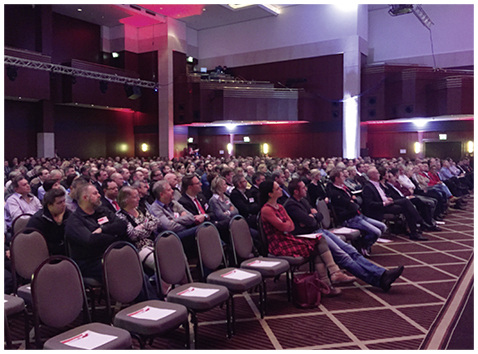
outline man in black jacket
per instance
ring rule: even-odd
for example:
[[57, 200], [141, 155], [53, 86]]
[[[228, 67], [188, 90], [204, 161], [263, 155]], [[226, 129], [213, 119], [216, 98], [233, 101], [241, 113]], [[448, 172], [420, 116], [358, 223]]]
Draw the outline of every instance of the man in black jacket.
[[[370, 262], [356, 251], [354, 247], [344, 242], [330, 231], [322, 229], [320, 223], [323, 217], [316, 209], [311, 207], [307, 199], [307, 188], [304, 182], [294, 178], [289, 184], [289, 190], [292, 196], [287, 201], [284, 206], [288, 214], [294, 222], [295, 228], [293, 234], [300, 234], [321, 233], [326, 240], [335, 262], [341, 267], [346, 269], [355, 276], [374, 286], [379, 287], [386, 292], [390, 289], [392, 283], [400, 276], [403, 271], [404, 267], [400, 266], [391, 270], [387, 270]], [[347, 281], [347, 279], [338, 280], [331, 277], [332, 284]]]
[[240, 215], [244, 217], [248, 223], [251, 228], [257, 229], [257, 215], [260, 209], [259, 204], [248, 192], [247, 187], [247, 181], [243, 174], [236, 174], [233, 178], [233, 183], [235, 188], [231, 192], [230, 197], [231, 201], [238, 210]]
[[371, 247], [376, 241], [387, 229], [386, 225], [382, 222], [366, 216], [361, 211], [356, 196], [352, 195], [349, 189], [344, 185], [345, 177], [342, 169], [338, 168], [334, 168], [329, 175], [330, 181], [327, 186], [327, 193], [337, 218], [336, 223], [351, 228], [361, 230], [364, 235], [357, 243], [357, 247], [361, 254], [367, 257], [370, 255]]
[[410, 229], [410, 239], [415, 240], [427, 240], [427, 238], [422, 236], [416, 225], [423, 221], [415, 208], [408, 199], [405, 198], [396, 200], [386, 195], [386, 187], [380, 182], [381, 176], [378, 170], [374, 167], [368, 170], [367, 174], [369, 178], [369, 181], [365, 183], [363, 191], [363, 204], [364, 214], [376, 220], [382, 220], [385, 213], [397, 215], [403, 213], [409, 229]]
[[66, 208], [65, 197], [65, 191], [61, 188], [53, 188], [45, 194], [43, 201], [44, 207], [32, 216], [28, 221], [27, 228], [33, 228], [41, 232], [41, 234], [45, 237], [50, 255], [62, 255], [66, 254], [64, 242], [65, 236], [65, 223], [72, 213]]
[[65, 229], [66, 237], [69, 246], [70, 256], [78, 265], [84, 277], [91, 277], [101, 282], [102, 280], [102, 268], [101, 259], [106, 248], [115, 241], [126, 238], [126, 224], [113, 213], [106, 208], [101, 206], [101, 197], [97, 189], [91, 183], [80, 187], [78, 194], [78, 208], [67, 220]]

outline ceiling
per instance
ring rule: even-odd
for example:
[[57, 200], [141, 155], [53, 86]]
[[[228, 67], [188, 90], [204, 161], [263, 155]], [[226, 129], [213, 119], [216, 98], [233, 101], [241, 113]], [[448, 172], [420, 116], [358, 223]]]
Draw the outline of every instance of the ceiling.
[[[164, 22], [166, 16], [173, 17], [180, 21], [185, 22], [188, 27], [196, 30], [200, 30], [228, 25], [267, 17], [273, 17], [277, 15], [263, 5], [252, 5], [244, 8], [234, 9], [225, 4], [211, 5], [97, 5], [83, 5], [53, 5], [53, 11], [64, 15], [100, 25], [110, 27], [127, 23], [139, 27]], [[282, 5], [272, 5], [280, 10], [293, 5]]]

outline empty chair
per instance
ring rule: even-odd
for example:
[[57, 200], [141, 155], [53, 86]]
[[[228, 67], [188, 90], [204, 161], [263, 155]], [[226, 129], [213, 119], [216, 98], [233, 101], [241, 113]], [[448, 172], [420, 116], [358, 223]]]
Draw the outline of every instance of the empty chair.
[[32, 215], [32, 214], [27, 213], [23, 213], [15, 218], [12, 223], [12, 234], [14, 235], [20, 231], [21, 231], [26, 228], [27, 225], [29, 220]]
[[9, 329], [8, 318], [17, 315], [22, 314], [24, 318], [24, 327], [25, 347], [29, 350], [29, 322], [24, 300], [17, 296], [10, 295], [4, 294], [4, 321], [5, 329], [4, 327], [5, 335], [6, 349], [12, 349], [12, 345], [11, 334]]
[[231, 241], [234, 259], [236, 265], [240, 265], [241, 268], [255, 270], [261, 273], [263, 282], [264, 300], [264, 312], [266, 311], [267, 305], [267, 289], [265, 280], [268, 278], [275, 278], [286, 272], [287, 295], [290, 300], [290, 292], [289, 273], [290, 265], [285, 259], [272, 259], [264, 257], [254, 257], [253, 252], [253, 241], [247, 221], [241, 215], [237, 215], [231, 219], [229, 227], [231, 237]]
[[353, 241], [357, 239], [361, 236], [361, 231], [359, 230], [346, 227], [337, 227], [330, 229], [331, 223], [330, 211], [327, 204], [324, 200], [317, 200], [317, 210], [322, 214], [323, 218], [321, 222], [323, 228], [328, 230], [341, 238], [345, 241]]
[[[147, 340], [169, 332], [183, 325], [186, 336], [186, 345], [189, 349], [189, 330], [188, 311], [183, 305], [156, 300], [143, 301], [138, 303], [133, 303], [141, 292], [145, 284], [142, 265], [136, 248], [131, 244], [125, 241], [118, 241], [109, 246], [103, 256], [103, 272], [107, 303], [108, 319], [113, 318], [112, 322], [114, 326], [125, 329], [138, 338], [141, 348], [144, 349]], [[133, 304], [113, 314], [111, 300], [124, 304]]]
[[42, 343], [40, 329], [46, 326], [61, 329], [70, 324], [78, 318], [82, 311], [85, 324], [66, 331], [47, 340], [43, 345], [43, 349], [59, 349], [63, 350], [76, 349], [131, 349], [131, 336], [128, 331], [101, 323], [90, 323], [91, 319], [87, 304], [86, 294], [80, 271], [75, 262], [66, 256], [52, 256], [43, 262], [35, 271], [32, 282], [33, 311], [36, 345], [37, 349], [41, 349]]
[[233, 334], [235, 330], [235, 319], [234, 294], [239, 294], [257, 287], [259, 288], [259, 305], [261, 316], [263, 318], [263, 307], [264, 301], [262, 287], [262, 277], [260, 272], [253, 270], [242, 270], [228, 266], [224, 253], [219, 233], [216, 227], [210, 222], [205, 222], [198, 227], [196, 231], [196, 237], [202, 277], [209, 283], [225, 286], [231, 292], [231, 298], [232, 310], [231, 308]]
[[[154, 250], [158, 292], [166, 296], [166, 301], [181, 304], [185, 306], [191, 314], [191, 320], [193, 324], [194, 340], [192, 347], [194, 347], [197, 340], [198, 324], [197, 313], [207, 311], [226, 303], [226, 313], [227, 333], [230, 338], [231, 334], [230, 319], [229, 292], [227, 288], [219, 285], [196, 282], [192, 282], [192, 279], [188, 264], [181, 241], [177, 235], [171, 231], [164, 231], [156, 238]], [[166, 294], [164, 294], [161, 286], [161, 280], [166, 283], [171, 285], [171, 290]]]
[[[36, 269], [43, 261], [49, 257], [48, 247], [44, 236], [37, 230], [27, 228], [14, 235], [11, 242], [10, 251], [14, 293], [23, 298], [27, 306], [31, 306], [31, 289], [29, 283], [22, 285], [20, 285], [26, 281], [30, 281], [33, 274]], [[18, 276], [23, 280], [19, 281]]]

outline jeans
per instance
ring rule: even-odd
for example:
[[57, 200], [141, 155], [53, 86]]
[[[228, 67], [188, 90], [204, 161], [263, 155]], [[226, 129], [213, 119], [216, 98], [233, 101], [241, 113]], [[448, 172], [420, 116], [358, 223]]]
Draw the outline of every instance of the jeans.
[[361, 214], [362, 215], [357, 215], [352, 218], [345, 221], [344, 226], [351, 228], [357, 229], [365, 232], [362, 242], [363, 241], [364, 248], [371, 247], [376, 241], [387, 229], [386, 225], [382, 222], [365, 216]]
[[354, 247], [345, 242], [339, 237], [327, 230], [318, 230], [317, 232], [322, 233], [327, 243], [335, 261], [341, 268], [344, 268], [355, 276], [371, 285], [379, 287], [380, 285], [380, 279], [385, 270], [385, 269], [374, 264], [369, 261], [356, 251]]

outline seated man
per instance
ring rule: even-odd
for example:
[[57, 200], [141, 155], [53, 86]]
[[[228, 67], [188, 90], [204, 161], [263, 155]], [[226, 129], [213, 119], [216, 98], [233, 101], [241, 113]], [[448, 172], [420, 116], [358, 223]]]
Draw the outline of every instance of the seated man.
[[408, 198], [411, 202], [416, 208], [423, 220], [422, 228], [427, 231], [441, 231], [441, 229], [436, 226], [436, 222], [433, 219], [434, 212], [436, 207], [436, 203], [432, 198], [430, 203], [428, 198], [425, 200], [421, 198], [415, 196], [406, 188], [402, 187], [398, 181], [398, 168], [392, 168], [386, 175], [386, 182], [385, 184], [388, 189], [387, 194], [395, 200], [402, 198]]
[[290, 193], [288, 189], [285, 185], [285, 176], [283, 172], [281, 171], [276, 171], [274, 172], [273, 172], [271, 178], [272, 176], [273, 181], [277, 182], [281, 188], [283, 193], [283, 195], [277, 200], [280, 204], [284, 205], [288, 198], [290, 198]]
[[102, 282], [102, 265], [101, 260], [104, 252], [109, 245], [118, 240], [126, 239], [126, 224], [107, 208], [101, 206], [101, 197], [97, 189], [92, 184], [87, 184], [80, 187], [77, 194], [78, 198], [78, 207], [74, 213], [69, 217], [66, 223], [65, 233], [70, 252], [70, 256], [78, 265], [84, 277], [90, 277]]
[[160, 229], [173, 231], [181, 238], [186, 252], [193, 255], [195, 250], [195, 237], [196, 225], [204, 221], [204, 215], [194, 215], [188, 211], [178, 202], [174, 198], [174, 191], [171, 187], [170, 183], [166, 180], [156, 182], [153, 188], [153, 192], [156, 198], [155, 202], [151, 205], [151, 213], [159, 219], [161, 223]]
[[[311, 207], [307, 199], [307, 188], [304, 182], [294, 179], [289, 184], [289, 190], [292, 194], [285, 204], [284, 207], [294, 223], [295, 228], [292, 234], [300, 234], [321, 233], [326, 240], [335, 262], [341, 267], [346, 269], [359, 278], [374, 286], [379, 287], [386, 292], [390, 289], [392, 283], [400, 276], [403, 271], [404, 267], [400, 266], [391, 270], [387, 270], [370, 262], [356, 251], [355, 248], [347, 244], [338, 237], [329, 231], [321, 229], [320, 222], [323, 217], [317, 210]], [[354, 277], [349, 277], [342, 273], [337, 274], [335, 272], [331, 277], [332, 284], [354, 281]]]
[[251, 227], [257, 230], [257, 215], [260, 210], [259, 203], [252, 196], [248, 194], [247, 187], [247, 181], [243, 174], [236, 174], [233, 178], [233, 183], [235, 187], [231, 192], [230, 197], [231, 201], [238, 210], [240, 215], [241, 215], [245, 218], [249, 225]]
[[164, 180], [166, 180], [170, 185], [173, 191], [173, 198], [176, 202], [177, 201], [181, 198], [181, 193], [179, 189], [178, 188], [178, 176], [177, 174], [173, 172], [170, 172], [164, 175]]
[[367, 176], [369, 177], [369, 181], [365, 183], [363, 191], [363, 211], [365, 215], [377, 220], [381, 221], [386, 213], [396, 215], [403, 213], [408, 227], [410, 231], [410, 240], [427, 240], [427, 238], [423, 237], [417, 227], [417, 223], [419, 223], [421, 218], [413, 205], [409, 200], [405, 198], [396, 200], [387, 196], [385, 190], [387, 188], [380, 183], [381, 176], [377, 168], [371, 167], [367, 172]]
[[65, 198], [65, 191], [61, 188], [53, 188], [46, 192], [43, 200], [44, 208], [35, 213], [28, 221], [27, 228], [34, 228], [41, 232], [44, 237], [45, 237], [50, 255], [65, 255], [66, 253], [64, 241], [65, 239], [65, 224], [71, 213], [66, 207]]
[[345, 177], [342, 169], [336, 167], [330, 171], [330, 181], [327, 187], [327, 194], [328, 194], [338, 220], [336, 220], [337, 224], [360, 230], [365, 234], [357, 243], [357, 247], [361, 254], [367, 257], [370, 255], [371, 247], [376, 241], [386, 230], [386, 225], [382, 222], [366, 216], [362, 214], [356, 196], [352, 195], [344, 183]]
[[31, 192], [31, 188], [26, 178], [21, 174], [12, 179], [12, 185], [14, 192], [6, 201], [4, 209], [5, 215], [5, 226], [9, 231], [15, 218], [23, 214], [27, 213], [32, 215], [42, 208], [40, 201]]
[[111, 212], [115, 213], [120, 210], [119, 203], [118, 205], [117, 199], [119, 191], [119, 186], [112, 180], [108, 178], [103, 182], [102, 186], [103, 192], [103, 196], [101, 196], [101, 202], [104, 207], [108, 208]]

